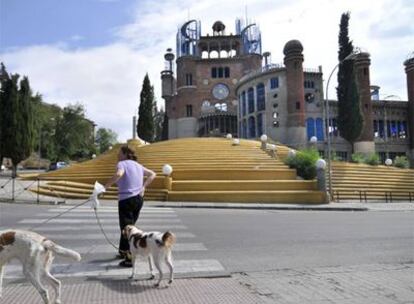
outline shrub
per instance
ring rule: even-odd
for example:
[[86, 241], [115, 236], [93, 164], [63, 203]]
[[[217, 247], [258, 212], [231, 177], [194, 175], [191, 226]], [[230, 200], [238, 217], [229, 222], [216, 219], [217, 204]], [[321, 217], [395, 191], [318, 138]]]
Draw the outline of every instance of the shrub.
[[316, 161], [320, 158], [319, 154], [317, 150], [312, 148], [310, 149], [306, 149], [298, 151], [294, 157], [289, 157], [284, 161], [290, 168], [294, 168], [297, 170], [297, 174], [303, 178], [308, 180], [316, 178]]
[[374, 153], [369, 153], [365, 158], [365, 163], [371, 165], [375, 166], [380, 164], [380, 158], [378, 154]]
[[394, 161], [394, 166], [400, 168], [407, 168], [409, 167], [409, 163], [407, 157], [405, 156], [397, 156]]
[[353, 153], [351, 157], [351, 161], [354, 163], [365, 163], [365, 155], [362, 153]]

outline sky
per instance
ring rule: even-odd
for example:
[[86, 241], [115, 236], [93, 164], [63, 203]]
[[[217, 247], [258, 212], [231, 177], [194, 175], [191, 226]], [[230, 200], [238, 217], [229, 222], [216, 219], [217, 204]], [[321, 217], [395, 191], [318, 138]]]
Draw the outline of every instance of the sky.
[[[141, 0], [0, 0], [0, 59], [6, 66], [8, 72], [28, 76], [34, 92], [42, 95], [45, 102], [66, 106], [70, 104], [81, 103], [85, 106], [87, 117], [95, 122], [98, 128], [109, 128], [117, 132], [119, 141], [125, 141], [132, 137], [132, 116], [137, 113], [143, 78], [147, 72], [155, 90], [158, 105], [162, 108], [160, 73], [164, 66], [163, 55], [168, 47], [175, 49], [175, 37], [178, 27], [189, 19], [201, 20], [202, 34], [212, 33], [211, 25], [218, 20], [224, 21], [227, 33], [235, 33], [235, 18], [242, 17], [258, 24], [262, 32], [263, 51], [270, 51], [273, 64], [283, 62], [283, 48], [287, 41], [298, 38], [304, 46], [304, 68], [315, 68], [322, 66], [325, 81], [337, 63], [338, 37], [340, 15], [348, 10], [351, 14], [349, 33], [354, 45], [371, 54], [371, 84], [380, 86], [380, 97], [395, 95], [402, 100], [407, 100], [407, 87], [403, 61], [414, 52], [414, 0], [312, 0], [289, 1], [285, 0], [196, 0], [165, 0], [161, 1]], [[336, 80], [335, 76], [328, 90], [335, 93]], [[337, 98], [332, 92], [329, 99]]]

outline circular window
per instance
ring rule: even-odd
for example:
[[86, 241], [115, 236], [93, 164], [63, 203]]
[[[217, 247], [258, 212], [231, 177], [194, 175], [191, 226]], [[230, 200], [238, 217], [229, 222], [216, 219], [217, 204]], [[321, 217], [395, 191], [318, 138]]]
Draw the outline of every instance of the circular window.
[[219, 83], [213, 87], [213, 89], [212, 93], [215, 98], [219, 100], [225, 99], [229, 94], [229, 89], [225, 84]]

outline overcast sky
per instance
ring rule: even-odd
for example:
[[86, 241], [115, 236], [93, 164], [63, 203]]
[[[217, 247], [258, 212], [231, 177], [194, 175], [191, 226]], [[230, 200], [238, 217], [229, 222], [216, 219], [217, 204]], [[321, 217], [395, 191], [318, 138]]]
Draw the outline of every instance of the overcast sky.
[[[160, 93], [160, 72], [164, 66], [163, 54], [168, 47], [175, 48], [175, 36], [178, 26], [190, 18], [202, 21], [202, 34], [212, 33], [211, 26], [217, 19], [225, 22], [227, 33], [235, 32], [235, 18], [247, 15], [248, 19], [257, 23], [262, 31], [263, 50], [271, 52], [272, 63], [283, 62], [283, 45], [291, 39], [299, 39], [304, 46], [305, 68], [316, 68], [322, 64], [325, 80], [337, 62], [339, 24], [341, 13], [351, 11], [350, 36], [355, 45], [371, 53], [371, 84], [379, 85], [381, 96], [396, 95], [407, 101], [406, 81], [403, 62], [414, 49], [414, 0], [346, 0], [315, 0], [311, 1], [261, 0], [242, 1], [238, 0], [175, 0], [161, 1], [139, 0], [0, 0], [0, 61], [4, 62], [9, 72], [28, 76], [34, 91], [42, 94], [46, 102], [64, 106], [70, 103], [80, 102], [85, 105], [88, 117], [97, 123], [98, 127], [110, 128], [118, 133], [118, 137], [122, 142], [132, 136], [132, 117], [137, 110], [143, 77], [147, 72], [153, 84], [159, 106], [164, 105]], [[336, 77], [332, 84], [330, 99], [335, 97]]]

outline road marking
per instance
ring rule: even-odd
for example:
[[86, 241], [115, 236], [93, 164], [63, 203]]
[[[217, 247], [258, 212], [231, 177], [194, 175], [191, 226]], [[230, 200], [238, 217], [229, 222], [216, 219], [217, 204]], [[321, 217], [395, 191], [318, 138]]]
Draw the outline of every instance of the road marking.
[[[173, 218], [178, 216], [175, 214], [168, 214], [140, 213], [140, 218]], [[67, 213], [60, 216], [60, 218], [70, 217], [75, 218], [80, 218], [91, 217], [95, 218], [95, 214], [92, 209], [91, 211], [90, 209], [89, 213], [79, 213], [73, 214]], [[118, 213], [112, 212], [114, 213], [107, 214], [98, 212], [98, 216], [102, 218], [118, 218]], [[55, 215], [48, 213], [39, 213], [34, 215], [34, 216], [39, 217], [43, 217], [47, 218], [52, 217]]]
[[[86, 234], [88, 233], [66, 234], [60, 234], [46, 233], [45, 236], [57, 243], [61, 240], [76, 240], [80, 241], [89, 240], [100, 240], [104, 237], [102, 233], [92, 233]], [[195, 234], [188, 232], [174, 232], [174, 233], [177, 237], [178, 238], [195, 238]], [[106, 233], [108, 238], [118, 240], [120, 236], [120, 233]]]
[[[47, 224], [43, 226], [33, 229], [35, 231], [42, 231], [46, 232], [51, 231], [59, 231], [63, 232], [68, 231], [90, 231], [92, 230], [101, 231], [95, 220], [95, 224], [85, 224], [72, 226], [50, 225]], [[173, 230], [171, 231], [177, 230], [181, 230], [188, 229], [188, 227], [184, 225], [179, 225], [171, 224], [173, 225], [164, 224], [156, 225], [146, 224], [140, 225], [140, 219], [136, 222], [136, 226], [145, 231], [154, 230], [160, 231]], [[116, 232], [120, 229], [118, 224], [115, 225], [109, 224], [103, 226], [105, 232], [109, 231]], [[5, 230], [10, 228], [7, 227], [3, 227], [5, 228], [0, 227], [0, 230]], [[26, 229], [30, 227], [25, 227], [19, 226], [19, 229]]]
[[[121, 268], [118, 266], [119, 260], [115, 260], [107, 263], [86, 263], [60, 264], [52, 265], [51, 273], [61, 278], [68, 277], [94, 277], [98, 276], [102, 277], [119, 276], [129, 277], [131, 273], [131, 268]], [[185, 273], [216, 272], [222, 272], [226, 270], [219, 261], [212, 259], [198, 259], [194, 260], [174, 260], [174, 273], [179, 274]], [[21, 271], [21, 265], [6, 265], [4, 278], [9, 279], [15, 279], [24, 277]], [[149, 276], [149, 267], [147, 262], [139, 261], [137, 265], [137, 274], [141, 275], [148, 274]], [[164, 274], [168, 278], [168, 270], [163, 263], [162, 267]]]
[[[48, 223], [67, 224], [89, 224], [96, 223], [96, 219], [93, 218], [89, 219], [73, 219], [71, 218], [67, 219], [57, 218], [49, 221]], [[42, 223], [47, 219], [24, 219], [18, 222], [21, 224], [38, 224]], [[147, 219], [140, 219], [138, 220], [142, 223], [165, 223], [167, 220], [165, 219], [149, 219], [145, 218]], [[117, 223], [119, 219], [113, 218], [115, 219], [100, 219], [101, 223]], [[168, 222], [175, 223], [179, 223], [182, 221], [179, 219], [169, 219], [168, 218]]]
[[[80, 253], [81, 254], [87, 254], [108, 253], [112, 253], [116, 254], [116, 252], [114, 248], [109, 245], [105, 244], [107, 245], [85, 246], [73, 246], [69, 248]], [[207, 249], [204, 245], [203, 243], [176, 243], [173, 248], [173, 252], [199, 251], [206, 251]]]

